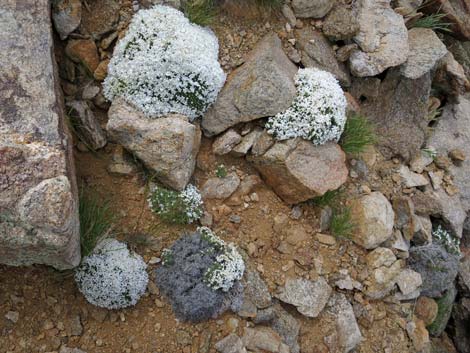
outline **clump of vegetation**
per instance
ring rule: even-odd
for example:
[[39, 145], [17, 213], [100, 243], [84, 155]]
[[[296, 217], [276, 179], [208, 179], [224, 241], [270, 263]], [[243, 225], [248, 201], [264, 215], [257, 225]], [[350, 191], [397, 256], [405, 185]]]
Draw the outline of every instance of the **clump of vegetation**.
[[222, 164], [218, 166], [215, 172], [215, 175], [219, 178], [223, 178], [227, 176], [227, 170], [225, 166], [225, 165]]
[[215, 100], [225, 81], [226, 76], [218, 61], [219, 42], [213, 32], [192, 23], [179, 11], [167, 6], [156, 5], [150, 9], [139, 11], [133, 18], [126, 35], [117, 44], [108, 67], [108, 75], [103, 84], [105, 97], [111, 101], [120, 97], [137, 107], [146, 115], [156, 119], [169, 113], [178, 113], [186, 116], [193, 120], [202, 115]]
[[186, 16], [191, 22], [199, 25], [204, 26], [210, 25], [213, 21], [216, 14], [215, 0], [188, 0], [183, 3], [182, 7], [183, 11]]
[[418, 28], [427, 28], [431, 29], [435, 31], [440, 31], [450, 33], [453, 31], [449, 28], [452, 24], [448, 22], [443, 21], [446, 16], [445, 14], [435, 13], [422, 17], [418, 19], [413, 23], [413, 27]]
[[442, 245], [446, 249], [448, 253], [460, 256], [461, 253], [460, 248], [460, 240], [452, 235], [449, 231], [439, 224], [432, 232], [432, 236], [433, 240]]
[[112, 228], [112, 224], [114, 220], [114, 216], [109, 207], [109, 202], [100, 203], [96, 197], [87, 195], [82, 192], [79, 198], [80, 241], [81, 241], [81, 249], [82, 257], [85, 257], [92, 253], [98, 242], [107, 236]]
[[84, 258], [81, 264], [75, 271], [75, 280], [80, 291], [91, 304], [108, 309], [119, 309], [135, 305], [140, 298], [145, 292], [148, 282], [148, 275], [146, 271], [146, 265], [141, 256], [129, 250], [125, 244], [113, 239], [106, 239], [100, 242], [93, 252]]
[[337, 190], [331, 190], [327, 191], [324, 195], [316, 197], [310, 200], [311, 204], [315, 206], [321, 207], [325, 207], [327, 206], [332, 207], [333, 205], [341, 194], [343, 192], [339, 189], [335, 189]]
[[346, 120], [346, 110], [347, 102], [343, 91], [335, 77], [330, 73], [325, 71], [313, 68], [299, 69], [295, 78], [295, 82], [297, 90], [297, 94], [292, 104], [287, 110], [276, 115], [268, 119], [266, 126], [267, 132], [271, 134], [278, 140], [284, 140], [299, 137], [311, 141], [316, 145], [320, 145], [330, 141], [338, 141], [344, 129]]
[[352, 219], [351, 213], [351, 209], [348, 207], [344, 207], [340, 208], [337, 207], [333, 208], [333, 213], [330, 224], [329, 229], [332, 234], [337, 237], [342, 238], [351, 238], [352, 234], [356, 227]]
[[164, 266], [171, 266], [174, 262], [173, 252], [170, 249], [164, 248], [161, 254], [162, 264]]
[[158, 186], [152, 190], [148, 199], [150, 209], [154, 212], [159, 215], [161, 219], [167, 222], [177, 224], [188, 224], [200, 219], [203, 213], [203, 203], [201, 195], [196, 187], [190, 184], [181, 192], [171, 190]]
[[346, 120], [344, 131], [339, 142], [345, 152], [349, 154], [357, 154], [363, 152], [367, 146], [375, 144], [377, 141], [377, 137], [375, 133], [373, 124], [365, 117], [361, 115], [353, 115]]

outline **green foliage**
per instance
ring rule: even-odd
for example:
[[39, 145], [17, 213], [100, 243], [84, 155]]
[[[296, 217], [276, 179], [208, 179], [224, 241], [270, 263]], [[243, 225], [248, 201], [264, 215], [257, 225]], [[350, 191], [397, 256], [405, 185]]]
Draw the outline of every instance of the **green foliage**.
[[97, 196], [92, 196], [86, 195], [82, 192], [79, 199], [80, 236], [82, 257], [90, 255], [98, 242], [107, 236], [111, 229], [114, 220], [114, 216], [109, 206], [109, 202], [100, 203], [96, 197]]
[[168, 249], [163, 249], [162, 254], [161, 252], [162, 265], [166, 266], [170, 266], [174, 264], [174, 256], [172, 250]]
[[375, 144], [377, 141], [377, 137], [374, 130], [375, 130], [374, 125], [365, 117], [361, 115], [353, 115], [347, 119], [344, 131], [339, 142], [345, 152], [349, 154], [357, 154], [363, 152], [367, 146]]
[[225, 166], [225, 165], [222, 164], [218, 166], [215, 172], [215, 175], [219, 178], [223, 178], [227, 176], [227, 170]]
[[183, 3], [183, 11], [186, 16], [191, 22], [199, 25], [204, 26], [210, 25], [213, 21], [216, 14], [214, 0], [188, 0]]
[[443, 18], [447, 15], [439, 13], [434, 13], [436, 14], [431, 14], [420, 18], [414, 22], [412, 26], [416, 28], [427, 28], [431, 29], [435, 31], [440, 31], [450, 33], [453, 31], [450, 29], [451, 23], [447, 22], [443, 22]]
[[350, 238], [352, 234], [356, 227], [352, 219], [351, 213], [351, 209], [348, 207], [341, 208], [333, 208], [333, 214], [331, 220], [330, 226], [329, 228], [331, 233], [335, 236], [341, 238]]
[[332, 207], [333, 205], [337, 200], [340, 195], [341, 195], [342, 191], [338, 189], [334, 190], [331, 190], [327, 191], [324, 195], [316, 197], [310, 200], [311, 204], [315, 205], [313, 206], [324, 207], [328, 206]]

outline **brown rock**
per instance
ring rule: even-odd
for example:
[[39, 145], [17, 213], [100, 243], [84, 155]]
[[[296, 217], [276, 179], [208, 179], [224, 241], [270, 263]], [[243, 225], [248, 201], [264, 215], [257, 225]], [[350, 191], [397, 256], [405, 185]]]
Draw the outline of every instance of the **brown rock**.
[[75, 62], [83, 65], [87, 70], [92, 75], [100, 63], [100, 62], [96, 45], [94, 41], [89, 39], [79, 39], [77, 40], [69, 40], [65, 50], [67, 56]]
[[416, 302], [415, 311], [416, 316], [423, 321], [426, 326], [430, 325], [435, 319], [438, 313], [438, 306], [437, 302], [433, 299], [425, 296], [420, 296]]
[[98, 81], [102, 81], [106, 78], [107, 74], [108, 67], [110, 60], [108, 59], [104, 59], [106, 60], [101, 61], [97, 67], [94, 72], [94, 78]]
[[249, 156], [249, 159], [265, 180], [284, 201], [290, 204], [298, 203], [322, 195], [327, 191], [336, 189], [346, 182], [348, 171], [345, 162], [345, 154], [337, 144], [329, 143], [319, 146], [314, 145], [308, 141], [296, 139], [276, 143], [264, 154], [260, 156]]

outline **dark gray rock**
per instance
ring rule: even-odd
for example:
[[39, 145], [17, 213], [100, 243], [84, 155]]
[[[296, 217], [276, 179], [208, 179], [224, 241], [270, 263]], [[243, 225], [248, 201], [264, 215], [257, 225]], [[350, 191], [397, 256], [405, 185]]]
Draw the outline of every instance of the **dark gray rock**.
[[[353, 94], [355, 98], [363, 102], [360, 109], [370, 120], [376, 124], [376, 130], [379, 137], [378, 147], [387, 158], [398, 155], [409, 161], [421, 148], [425, 140], [428, 120], [426, 120], [431, 86], [431, 77], [428, 73], [415, 80], [407, 79], [400, 75], [399, 69], [391, 69], [376, 90], [377, 81], [371, 80], [363, 81], [363, 85], [359, 83], [353, 85]], [[361, 86], [373, 84], [374, 88], [368, 94], [367, 89]]]
[[470, 298], [463, 297], [453, 307], [452, 317], [454, 321], [454, 342], [457, 348], [460, 353], [470, 353], [470, 334], [469, 336], [470, 328]]
[[470, 253], [468, 253], [461, 259], [460, 264], [458, 276], [458, 288], [460, 296], [469, 297], [470, 299]]
[[440, 244], [428, 244], [430, 245], [418, 246], [410, 248], [408, 263], [409, 267], [420, 274], [423, 280], [421, 294], [425, 296], [434, 297], [432, 298], [439, 297], [452, 286], [458, 272], [459, 264], [459, 259], [457, 255], [449, 254]]
[[258, 272], [250, 269], [246, 271], [244, 276], [241, 282], [242, 282], [244, 289], [244, 300], [248, 300], [252, 302], [258, 309], [264, 309], [272, 304], [272, 299], [268, 288], [266, 284], [260, 276]]
[[227, 293], [221, 290], [213, 290], [204, 283], [204, 275], [220, 253], [197, 233], [181, 237], [169, 248], [172, 253], [171, 259], [168, 263], [157, 268], [155, 272], [156, 284], [160, 290], [168, 299], [171, 303], [176, 316], [182, 320], [194, 322], [198, 322], [214, 318], [221, 314], [230, 308], [235, 311], [241, 306], [243, 287], [238, 281]]
[[66, 107], [70, 109], [69, 114], [74, 123], [75, 128], [81, 139], [83, 139], [87, 146], [94, 150], [104, 147], [107, 143], [106, 136], [95, 116], [93, 112], [85, 101], [72, 101], [66, 103]]

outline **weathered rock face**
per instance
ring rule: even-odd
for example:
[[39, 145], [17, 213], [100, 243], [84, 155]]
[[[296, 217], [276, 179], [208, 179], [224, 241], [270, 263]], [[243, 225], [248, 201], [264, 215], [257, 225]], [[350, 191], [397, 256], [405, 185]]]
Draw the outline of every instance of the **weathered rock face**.
[[346, 182], [348, 171], [345, 162], [345, 154], [337, 144], [329, 143], [319, 146], [314, 145], [308, 141], [296, 139], [276, 143], [262, 155], [258, 156], [250, 155], [248, 158], [266, 181], [285, 202], [293, 204], [305, 201], [314, 197], [322, 195], [329, 190], [335, 190]]
[[462, 40], [470, 40], [470, 0], [436, 0], [424, 7], [422, 11], [431, 14], [439, 12], [445, 14], [444, 22], [452, 23], [451, 29], [452, 31], [452, 35]]
[[359, 30], [359, 24], [357, 18], [357, 14], [355, 10], [341, 5], [334, 8], [328, 15], [325, 19], [322, 29], [325, 35], [330, 38], [334, 40], [343, 40], [350, 39], [356, 35]]
[[280, 39], [274, 34], [268, 34], [250, 54], [243, 65], [231, 74], [213, 106], [209, 108], [202, 120], [202, 127], [206, 135], [211, 136], [220, 133], [236, 124], [274, 115], [287, 109], [296, 95], [296, 90], [294, 82], [294, 77], [297, 72], [297, 68], [289, 59], [283, 51]]
[[322, 33], [313, 30], [309, 27], [307, 27], [296, 31], [297, 43], [296, 41], [296, 46], [301, 52], [301, 62], [306, 67], [312, 67], [327, 71], [333, 74], [340, 82], [343, 86], [349, 86], [351, 82], [349, 74], [344, 64], [337, 61], [334, 51], [329, 41]]
[[177, 190], [182, 190], [188, 183], [193, 173], [200, 144], [201, 134], [199, 128], [191, 123], [183, 116], [175, 114], [156, 119], [150, 119], [119, 98], [113, 102], [108, 113], [109, 120], [107, 126], [107, 130], [111, 140], [122, 145], [128, 150], [133, 153], [149, 168], [155, 171], [158, 179], [166, 185]]
[[61, 39], [64, 40], [72, 32], [78, 27], [81, 21], [81, 15], [82, 9], [80, 0], [57, 0], [52, 3], [53, 7], [52, 19], [53, 19], [55, 28], [59, 34]]
[[408, 40], [410, 48], [409, 56], [406, 62], [401, 66], [401, 72], [403, 76], [412, 79], [416, 79], [420, 77], [433, 69], [437, 62], [446, 55], [447, 49], [433, 30], [426, 28], [413, 28], [408, 31]]
[[293, 0], [292, 5], [295, 15], [300, 18], [307, 18], [311, 17], [316, 18], [321, 18], [325, 16], [332, 8], [335, 2], [336, 1], [330, 0]]
[[397, 155], [402, 156], [405, 160], [409, 160], [417, 154], [425, 140], [428, 121], [426, 119], [431, 86], [431, 78], [429, 73], [425, 74], [416, 80], [406, 79], [400, 75], [399, 69], [393, 69], [388, 72], [386, 77], [381, 84], [373, 79], [358, 80], [353, 86], [353, 95], [358, 99], [365, 98], [361, 107], [364, 114], [376, 124], [377, 133], [380, 137], [378, 147], [387, 158]]
[[394, 212], [391, 204], [385, 197], [384, 195], [378, 192], [374, 192], [369, 195], [365, 195], [359, 199], [353, 201], [351, 205], [353, 219], [356, 220], [357, 228], [353, 235], [353, 241], [367, 249], [372, 249], [377, 247], [392, 236], [394, 221]]
[[49, 2], [45, 0], [34, 0], [27, 3], [8, 2], [2, 4], [0, 15], [0, 198], [0, 262], [10, 265], [48, 264], [58, 269], [74, 268], [80, 260], [78, 200], [70, 137], [64, 120], [62, 99], [56, 80], [56, 69], [52, 54], [53, 44], [49, 19]]
[[454, 184], [458, 187], [461, 194], [462, 205], [466, 211], [470, 211], [470, 101], [461, 96], [460, 103], [453, 105], [447, 105], [444, 109], [443, 113], [435, 127], [433, 135], [429, 139], [428, 145], [435, 148], [438, 153], [446, 155], [450, 151], [454, 149], [460, 149], [466, 154], [466, 159], [459, 165], [451, 165], [450, 170], [454, 178]]
[[408, 34], [403, 17], [394, 12], [390, 5], [390, 0], [361, 0], [358, 4], [358, 16], [360, 28], [359, 33], [354, 37], [354, 41], [358, 44], [361, 50], [354, 51], [350, 58], [350, 66], [352, 74], [360, 77], [373, 76], [382, 73], [385, 69], [403, 64], [407, 60], [409, 48], [408, 45]]

